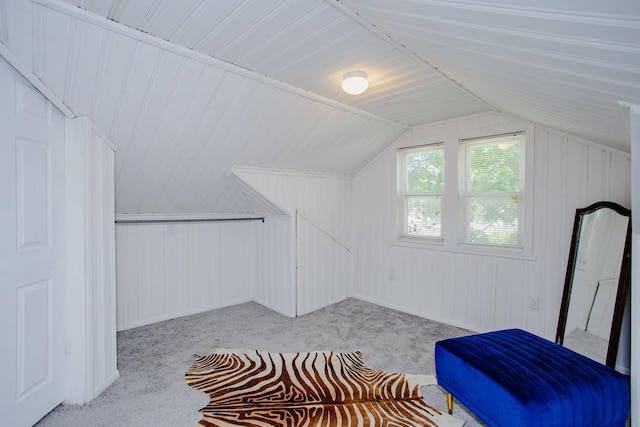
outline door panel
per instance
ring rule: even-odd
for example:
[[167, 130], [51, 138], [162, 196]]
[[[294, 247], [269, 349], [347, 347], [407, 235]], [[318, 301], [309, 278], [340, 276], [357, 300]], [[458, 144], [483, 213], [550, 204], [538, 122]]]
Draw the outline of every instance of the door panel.
[[0, 58], [0, 176], [0, 343], [0, 411], [3, 425], [20, 426], [31, 426], [65, 398], [65, 323], [64, 166], [64, 117], [4, 60]]
[[16, 170], [17, 222], [18, 241], [17, 246], [18, 251], [30, 250], [40, 247], [44, 249], [51, 243], [49, 233], [51, 218], [51, 209], [48, 196], [51, 179], [50, 165], [51, 161], [51, 145], [38, 141], [33, 141], [21, 138], [16, 138]]
[[49, 353], [48, 349], [52, 346], [52, 338], [48, 326], [53, 322], [50, 316], [51, 288], [51, 280], [46, 280], [22, 286], [17, 289], [17, 311], [16, 315], [17, 329], [17, 402], [23, 400], [36, 390], [44, 386], [50, 381], [52, 376]]

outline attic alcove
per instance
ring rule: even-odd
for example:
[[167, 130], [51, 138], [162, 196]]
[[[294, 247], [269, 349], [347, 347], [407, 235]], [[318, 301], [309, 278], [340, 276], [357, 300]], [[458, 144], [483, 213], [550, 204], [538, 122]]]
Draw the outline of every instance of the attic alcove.
[[[256, 213], [265, 214], [265, 223], [178, 227], [174, 236], [167, 236], [165, 227], [118, 227], [119, 305], [119, 328], [123, 329], [196, 311], [252, 300], [288, 316], [304, 313], [304, 299], [310, 297], [316, 308], [350, 296], [477, 331], [517, 325], [547, 337], [554, 335], [572, 222], [571, 206], [581, 206], [591, 199], [611, 198], [623, 202], [628, 199], [629, 155], [604, 146], [502, 114], [486, 113], [412, 128], [376, 156], [353, 176], [235, 166], [230, 176]], [[508, 258], [397, 244], [395, 237], [396, 151], [398, 147], [483, 135], [492, 135], [529, 127], [533, 148], [533, 228], [536, 238], [532, 256]], [[532, 295], [541, 301], [538, 310], [527, 308]], [[140, 295], [155, 295], [145, 308]], [[590, 187], [588, 183], [604, 178], [602, 185]], [[464, 269], [451, 270], [451, 265], [465, 265]], [[305, 283], [304, 268], [311, 279]], [[296, 262], [303, 268], [296, 272]]]

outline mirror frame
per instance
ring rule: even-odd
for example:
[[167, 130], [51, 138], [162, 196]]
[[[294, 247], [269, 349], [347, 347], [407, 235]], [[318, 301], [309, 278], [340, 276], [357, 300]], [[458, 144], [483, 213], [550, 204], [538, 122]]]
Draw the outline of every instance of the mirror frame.
[[617, 290], [606, 359], [606, 365], [610, 367], [615, 368], [621, 329], [627, 295], [630, 283], [631, 239], [631, 211], [614, 202], [603, 201], [594, 203], [588, 207], [576, 209], [573, 230], [562, 299], [555, 342], [561, 345], [563, 344], [574, 276], [578, 248], [583, 217], [602, 208], [609, 208], [621, 215], [628, 217], [628, 224], [621, 264]]

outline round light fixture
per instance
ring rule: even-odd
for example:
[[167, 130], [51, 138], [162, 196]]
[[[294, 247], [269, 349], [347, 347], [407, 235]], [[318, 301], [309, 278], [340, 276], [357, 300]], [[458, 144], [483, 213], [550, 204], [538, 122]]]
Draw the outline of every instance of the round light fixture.
[[344, 78], [342, 84], [342, 89], [347, 93], [353, 95], [357, 95], [363, 93], [368, 87], [367, 74], [362, 71], [351, 71], [344, 74]]

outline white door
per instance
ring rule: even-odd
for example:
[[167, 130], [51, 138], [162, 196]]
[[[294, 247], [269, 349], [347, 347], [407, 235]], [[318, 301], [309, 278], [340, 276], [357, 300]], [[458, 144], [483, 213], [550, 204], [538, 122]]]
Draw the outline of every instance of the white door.
[[55, 108], [0, 56], [0, 424], [10, 426], [29, 426], [35, 423], [64, 399], [65, 316], [64, 171], [64, 116]]

